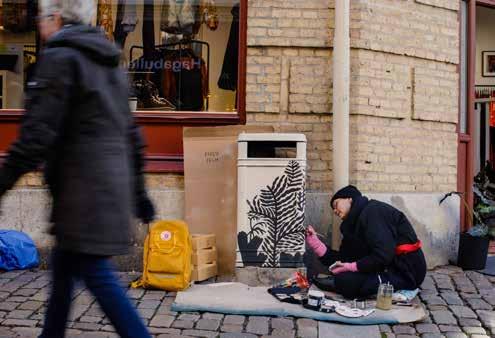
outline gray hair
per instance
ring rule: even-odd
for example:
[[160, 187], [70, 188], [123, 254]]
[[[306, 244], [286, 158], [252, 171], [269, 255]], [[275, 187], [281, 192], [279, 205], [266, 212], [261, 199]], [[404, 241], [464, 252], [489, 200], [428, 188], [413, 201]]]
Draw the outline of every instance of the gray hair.
[[41, 0], [39, 5], [41, 14], [44, 15], [51, 15], [57, 12], [61, 15], [63, 21], [67, 23], [76, 23], [91, 24], [96, 11], [95, 4], [94, 0]]

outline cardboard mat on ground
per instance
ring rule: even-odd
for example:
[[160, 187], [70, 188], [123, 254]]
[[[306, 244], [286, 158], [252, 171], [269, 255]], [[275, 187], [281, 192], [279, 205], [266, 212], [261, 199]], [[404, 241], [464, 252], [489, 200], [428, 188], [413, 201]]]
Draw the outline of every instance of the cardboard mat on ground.
[[225, 127], [184, 128], [183, 138], [184, 146], [185, 205], [185, 218], [191, 233], [207, 233], [216, 235], [217, 264], [219, 274], [231, 274], [235, 271], [237, 228], [237, 220], [236, 216], [237, 202], [237, 143], [238, 135], [243, 132], [250, 133], [270, 133], [274, 131], [272, 126], [229, 126]]
[[270, 316], [305, 318], [358, 325], [387, 324], [394, 324], [416, 322], [426, 317], [426, 312], [421, 303], [417, 302], [411, 307], [394, 306], [391, 310], [385, 311], [376, 309], [373, 313], [365, 317], [353, 318], [345, 317], [335, 313], [325, 313], [306, 309], [302, 305], [285, 303], [279, 301], [269, 294], [266, 287], [252, 287], [239, 283], [220, 283], [207, 285], [195, 285], [185, 291], [178, 293], [175, 301], [172, 306], [172, 311], [183, 312], [214, 312], [228, 314], [247, 315]]

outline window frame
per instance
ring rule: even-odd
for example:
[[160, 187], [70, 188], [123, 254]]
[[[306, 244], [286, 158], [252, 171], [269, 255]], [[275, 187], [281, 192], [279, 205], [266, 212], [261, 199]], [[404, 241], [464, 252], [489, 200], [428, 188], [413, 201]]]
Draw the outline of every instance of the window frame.
[[[176, 111], [153, 111], [139, 110], [132, 113], [141, 127], [145, 136], [153, 135], [155, 147], [159, 144], [167, 144], [172, 143], [178, 147], [182, 148], [182, 138], [178, 136], [182, 134], [182, 128], [188, 126], [207, 126], [240, 125], [246, 124], [246, 81], [247, 47], [248, 0], [239, 0], [239, 47], [237, 98], [237, 112], [210, 111], [206, 112]], [[183, 151], [159, 151], [146, 153], [146, 173], [183, 173]], [[0, 163], [4, 159], [9, 145], [17, 135], [18, 129], [25, 111], [24, 109], [0, 109], [0, 135], [8, 135], [8, 139], [0, 138]]]

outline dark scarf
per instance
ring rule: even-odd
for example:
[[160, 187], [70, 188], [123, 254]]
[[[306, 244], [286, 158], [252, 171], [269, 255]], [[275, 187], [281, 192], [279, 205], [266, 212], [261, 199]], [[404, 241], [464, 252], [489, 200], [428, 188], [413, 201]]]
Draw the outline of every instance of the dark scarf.
[[348, 215], [341, 224], [340, 229], [343, 236], [354, 236], [356, 231], [356, 224], [359, 217], [362, 211], [367, 205], [369, 201], [367, 197], [363, 196], [360, 196], [353, 200], [350, 211]]

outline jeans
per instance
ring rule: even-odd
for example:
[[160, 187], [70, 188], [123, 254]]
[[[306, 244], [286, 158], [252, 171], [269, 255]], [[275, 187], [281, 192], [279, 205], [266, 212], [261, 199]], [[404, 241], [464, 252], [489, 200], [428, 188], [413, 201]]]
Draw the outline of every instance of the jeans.
[[65, 328], [69, 313], [75, 278], [83, 280], [87, 287], [95, 297], [101, 308], [113, 325], [120, 337], [131, 338], [152, 338], [136, 310], [127, 297], [117, 277], [114, 273], [109, 257], [99, 256], [55, 250], [53, 257], [53, 287], [46, 314], [44, 328], [40, 338], [63, 338], [65, 334]]

